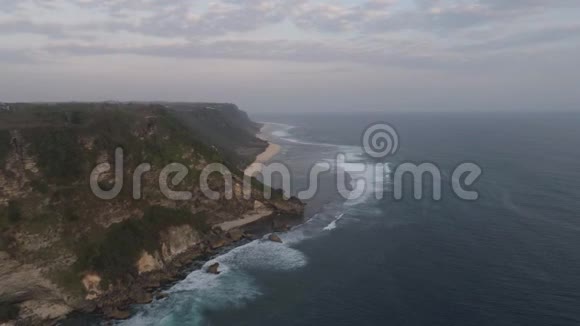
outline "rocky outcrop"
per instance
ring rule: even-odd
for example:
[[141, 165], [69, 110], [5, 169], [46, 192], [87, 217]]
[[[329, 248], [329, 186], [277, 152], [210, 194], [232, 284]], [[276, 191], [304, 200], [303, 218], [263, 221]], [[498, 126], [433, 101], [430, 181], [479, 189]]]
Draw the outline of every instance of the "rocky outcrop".
[[112, 319], [119, 320], [125, 320], [130, 318], [132, 313], [128, 310], [121, 310], [115, 307], [112, 307], [104, 309], [104, 314], [108, 317]]
[[23, 264], [8, 255], [7, 253], [0, 251], [0, 297], [2, 302], [15, 303], [19, 305], [20, 321], [25, 324], [32, 323], [37, 320], [50, 321], [55, 321], [65, 315], [72, 311], [75, 303], [61, 293], [56, 285], [44, 277], [42, 271], [35, 266], [30, 264]]
[[162, 251], [162, 257], [163, 261], [170, 261], [177, 256], [200, 244], [201, 240], [199, 233], [187, 224], [182, 226], [170, 227], [169, 229], [161, 233]]
[[137, 263], [137, 267], [138, 273], [139, 275], [157, 270], [161, 269], [163, 266], [163, 262], [159, 259], [144, 251], [141, 256], [141, 257]]
[[209, 237], [209, 241], [208, 239], [210, 249], [215, 250], [219, 249], [225, 246], [229, 243], [229, 239], [221, 234], [217, 233], [219, 234], [213, 234]]
[[82, 282], [84, 288], [87, 294], [85, 298], [87, 300], [93, 300], [98, 298], [102, 293], [100, 287], [102, 279], [99, 275], [92, 273], [88, 273], [83, 277]]
[[165, 299], [169, 297], [169, 295], [167, 293], [162, 292], [158, 293], [155, 297], [155, 299], [159, 301]]
[[268, 236], [268, 239], [273, 242], [282, 243], [283, 243], [282, 239], [276, 234], [273, 233]]
[[302, 215], [304, 211], [305, 204], [301, 202], [298, 198], [294, 197], [287, 200], [275, 200], [270, 203], [275, 207], [277, 211], [282, 212], [286, 214], [293, 215]]
[[134, 303], [139, 304], [147, 304], [152, 302], [153, 300], [153, 294], [152, 294], [144, 289], [139, 289], [141, 290], [136, 290], [131, 293], [131, 298]]
[[244, 234], [242, 230], [238, 229], [233, 229], [228, 232], [228, 236], [232, 241], [236, 242], [241, 240], [244, 236]]
[[46, 321], [56, 321], [69, 313], [73, 311], [73, 308], [63, 303], [59, 300], [50, 301], [40, 300], [29, 300], [24, 302], [20, 306], [20, 318], [24, 320], [33, 320], [40, 319]]
[[209, 266], [208, 265], [206, 272], [210, 274], [216, 274], [214, 275], [220, 274], [219, 267], [220, 266], [219, 263], [215, 263]]

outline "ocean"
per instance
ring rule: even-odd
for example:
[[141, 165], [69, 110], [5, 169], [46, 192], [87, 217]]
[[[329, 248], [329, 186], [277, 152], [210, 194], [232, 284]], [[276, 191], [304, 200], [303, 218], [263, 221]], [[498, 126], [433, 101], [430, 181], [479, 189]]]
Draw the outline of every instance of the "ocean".
[[[284, 244], [258, 240], [237, 248], [209, 262], [219, 261], [223, 272], [218, 276], [196, 271], [167, 291], [169, 298], [134, 308], [137, 315], [120, 325], [382, 325], [580, 325], [580, 114], [573, 113], [412, 113], [256, 115], [252, 119], [266, 122], [265, 137], [282, 146], [282, 151], [273, 160], [289, 165], [295, 193], [308, 186], [308, 170], [326, 161], [333, 169], [320, 177], [317, 195], [308, 201], [307, 222], [281, 235]], [[405, 188], [403, 200], [393, 199], [393, 172], [404, 162], [431, 162], [442, 172], [442, 200], [432, 200], [428, 180], [424, 198], [415, 200]], [[366, 156], [361, 147], [362, 134], [367, 126], [380, 120], [396, 128], [399, 148], [393, 155], [378, 159]], [[476, 163], [484, 172], [470, 188], [480, 194], [476, 201], [465, 201], [454, 194], [450, 179], [455, 167], [464, 162]], [[352, 180], [364, 180], [367, 186], [363, 196], [346, 200], [334, 190], [335, 171], [347, 170]], [[381, 163], [383, 174], [353, 171], [362, 166], [371, 168]], [[345, 154], [346, 162], [336, 162], [337, 154]], [[376, 192], [384, 192], [384, 198], [376, 199]]]

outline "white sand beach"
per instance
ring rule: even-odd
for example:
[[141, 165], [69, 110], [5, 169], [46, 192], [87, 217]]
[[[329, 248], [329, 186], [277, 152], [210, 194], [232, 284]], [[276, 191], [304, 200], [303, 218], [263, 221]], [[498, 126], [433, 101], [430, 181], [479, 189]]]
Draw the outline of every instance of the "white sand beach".
[[[269, 161], [280, 152], [281, 148], [280, 145], [269, 142], [269, 145], [264, 152], [258, 155], [253, 163], [245, 169], [244, 174], [249, 176], [253, 176], [257, 173], [260, 172], [263, 164]], [[258, 135], [258, 139], [259, 138], [266, 140], [262, 135]]]

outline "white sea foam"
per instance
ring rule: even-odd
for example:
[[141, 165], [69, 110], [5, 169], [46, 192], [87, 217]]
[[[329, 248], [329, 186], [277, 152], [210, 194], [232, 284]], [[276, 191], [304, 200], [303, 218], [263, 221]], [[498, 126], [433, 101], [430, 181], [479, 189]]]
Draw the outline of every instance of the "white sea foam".
[[270, 122], [260, 122], [261, 124], [273, 126], [277, 126], [285, 129], [289, 129], [296, 128], [296, 126], [291, 125], [282, 123]]
[[273, 134], [271, 135], [282, 138], [285, 137], [289, 136], [289, 135], [288, 131], [284, 130], [278, 130], [271, 133]]
[[202, 325], [204, 311], [220, 309], [233, 306], [241, 306], [257, 297], [261, 294], [253, 279], [243, 272], [230, 270], [225, 266], [220, 266], [221, 274], [217, 275], [208, 274], [200, 270], [192, 272], [187, 278], [168, 291], [169, 297], [160, 301], [156, 301], [142, 309], [132, 318], [119, 324], [123, 325], [134, 326], [157, 325]]
[[316, 146], [326, 147], [337, 148], [339, 147], [339, 145], [327, 143], [317, 142], [313, 142], [303, 141], [295, 138], [287, 137], [281, 137], [282, 140], [285, 141], [292, 143], [301, 145]]
[[279, 123], [263, 122], [263, 123], [267, 128], [265, 129], [270, 130], [269, 133], [273, 136], [280, 138], [282, 138], [290, 136], [290, 135], [289, 131], [295, 128], [295, 126], [284, 124]]
[[[206, 263], [201, 270], [197, 270], [189, 274], [186, 279], [178, 283], [168, 290], [169, 298], [161, 301], [157, 301], [149, 305], [142, 307], [134, 317], [127, 321], [120, 323], [122, 325], [198, 325], [202, 322], [203, 312], [208, 309], [213, 310], [227, 307], [243, 305], [262, 294], [254, 281], [247, 272], [251, 270], [290, 270], [300, 268], [307, 264], [307, 258], [299, 251], [286, 245], [266, 240], [257, 240], [234, 249]], [[220, 275], [207, 274], [204, 269], [217, 262], [219, 263]]]
[[286, 244], [277, 243], [267, 240], [257, 240], [245, 245], [234, 249], [228, 253], [215, 260], [228, 266], [233, 266], [242, 269], [286, 270], [296, 269], [307, 265], [307, 258], [299, 251], [290, 247]]
[[344, 215], [344, 213], [340, 213], [342, 214], [339, 214], [335, 220], [334, 220], [327, 226], [322, 230], [326, 231], [330, 231], [336, 229], [337, 225], [337, 223]]

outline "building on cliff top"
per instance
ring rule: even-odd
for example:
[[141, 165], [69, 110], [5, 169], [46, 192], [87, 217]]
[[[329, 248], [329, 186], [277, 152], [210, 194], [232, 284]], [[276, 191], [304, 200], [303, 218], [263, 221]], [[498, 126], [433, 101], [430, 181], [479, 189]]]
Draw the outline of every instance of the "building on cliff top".
[[8, 104], [0, 102], [0, 111], [11, 111], [12, 109]]

